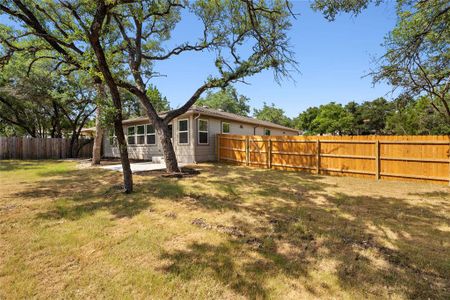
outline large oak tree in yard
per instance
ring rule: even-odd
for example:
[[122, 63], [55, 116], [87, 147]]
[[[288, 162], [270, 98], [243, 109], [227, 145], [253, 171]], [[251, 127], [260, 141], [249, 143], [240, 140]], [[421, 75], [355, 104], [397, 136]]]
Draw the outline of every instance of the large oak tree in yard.
[[[61, 48], [69, 54], [64, 56], [65, 63], [70, 63], [80, 50], [85, 61], [79, 60], [79, 67], [87, 70], [102, 78], [108, 87], [114, 103], [120, 102], [120, 89], [125, 89], [138, 97], [144, 107], [160, 138], [168, 172], [180, 172], [169, 133], [168, 125], [173, 119], [187, 111], [201, 96], [205, 91], [215, 88], [221, 88], [267, 69], [273, 69], [276, 79], [288, 76], [290, 69], [295, 69], [296, 65], [290, 48], [287, 33], [291, 26], [291, 4], [286, 0], [262, 1], [243, 0], [187, 1], [123, 0], [101, 1], [75, 1], [61, 0], [57, 1], [3, 0], [0, 9], [24, 23], [39, 37], [45, 36], [48, 44]], [[187, 94], [185, 103], [160, 117], [148, 96], [146, 84], [159, 74], [157, 70], [157, 63], [183, 54], [185, 52], [214, 53], [216, 71], [210, 74], [203, 83]], [[196, 40], [173, 40], [172, 33], [181, 20], [192, 14], [203, 26]], [[115, 123], [116, 133], [120, 124], [116, 118]], [[27, 15], [23, 19], [16, 15]]]

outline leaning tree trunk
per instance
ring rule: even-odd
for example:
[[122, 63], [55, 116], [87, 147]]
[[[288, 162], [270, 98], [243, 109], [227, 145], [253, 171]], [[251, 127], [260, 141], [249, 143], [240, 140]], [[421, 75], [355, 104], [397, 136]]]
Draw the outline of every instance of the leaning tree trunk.
[[97, 8], [95, 18], [91, 26], [91, 33], [89, 36], [90, 43], [92, 46], [98, 62], [98, 66], [108, 87], [116, 112], [114, 118], [114, 126], [119, 148], [124, 180], [124, 189], [125, 193], [131, 193], [133, 190], [133, 186], [132, 173], [128, 156], [127, 144], [125, 138], [122, 122], [122, 106], [121, 99], [117, 84], [116, 84], [112, 75], [109, 69], [107, 60], [100, 41], [99, 34], [105, 16], [107, 11], [106, 5], [104, 2], [100, 2], [100, 7]]
[[97, 84], [98, 98], [97, 96], [96, 120], [95, 127], [96, 129], [94, 139], [92, 158], [92, 165], [99, 165], [101, 160], [101, 153], [102, 143], [104, 132], [101, 121], [101, 107], [102, 103], [106, 98], [106, 94], [104, 86], [101, 82]]
[[154, 122], [155, 129], [160, 139], [161, 144], [163, 148], [163, 152], [166, 165], [166, 169], [167, 173], [179, 173], [180, 171], [177, 160], [176, 156], [169, 131], [168, 125], [164, 121]]
[[114, 123], [115, 130], [119, 149], [122, 167], [123, 172], [124, 184], [124, 189], [126, 193], [131, 193], [133, 190], [133, 184], [132, 173], [128, 155], [127, 144], [125, 138], [124, 131], [123, 133], [122, 117], [121, 112], [119, 112], [120, 116], [115, 118]]
[[96, 130], [95, 132], [93, 148], [92, 157], [92, 165], [99, 165], [101, 160], [101, 149], [103, 137], [103, 129], [101, 125], [100, 114], [101, 116], [101, 110], [100, 106], [97, 106], [96, 113], [96, 121], [95, 125]]

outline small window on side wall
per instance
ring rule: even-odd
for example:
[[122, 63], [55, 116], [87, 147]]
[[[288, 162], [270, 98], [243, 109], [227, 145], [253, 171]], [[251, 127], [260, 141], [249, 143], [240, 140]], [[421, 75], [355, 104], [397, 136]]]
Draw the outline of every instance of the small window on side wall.
[[178, 143], [181, 144], [188, 144], [189, 142], [189, 129], [188, 131], [189, 126], [188, 121], [187, 119], [183, 119], [178, 121]]
[[230, 132], [230, 123], [224, 122], [222, 122], [222, 133], [225, 134], [229, 134]]
[[209, 143], [208, 138], [209, 134], [208, 133], [208, 120], [200, 119], [198, 121], [198, 144], [207, 144]]
[[153, 145], [157, 144], [156, 143], [156, 136], [154, 126], [150, 124], [146, 126], [146, 144]]
[[135, 140], [135, 126], [131, 126], [127, 128], [127, 141], [129, 145], [134, 145], [136, 143]]
[[264, 135], [269, 136], [271, 135], [271, 133], [270, 129], [265, 129], [264, 131]]
[[143, 125], [138, 125], [137, 127], [136, 125], [137, 131], [137, 144], [141, 145], [145, 143], [145, 126]]

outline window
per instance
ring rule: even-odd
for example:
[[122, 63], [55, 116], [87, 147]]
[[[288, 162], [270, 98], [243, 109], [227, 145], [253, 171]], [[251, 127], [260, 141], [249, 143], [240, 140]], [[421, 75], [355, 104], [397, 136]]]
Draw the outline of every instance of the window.
[[146, 143], [151, 145], [155, 145], [156, 143], [156, 137], [155, 130], [153, 125], [150, 124], [146, 126]]
[[224, 134], [226, 134], [230, 133], [230, 124], [225, 122], [222, 122], [222, 133]]
[[208, 120], [200, 119], [198, 119], [198, 144], [208, 144], [209, 142], [209, 140], [208, 135], [209, 137], [208, 130]]
[[114, 129], [110, 129], [112, 130], [109, 130], [109, 144], [112, 146], [117, 146], [117, 138], [115, 134], [115, 130]]
[[135, 143], [135, 126], [131, 126], [127, 128], [127, 140], [129, 145], [134, 145]]
[[182, 120], [179, 120], [178, 123], [178, 143], [181, 144], [187, 144], [189, 143], [189, 139], [188, 120], [186, 119]]
[[137, 144], [141, 145], [145, 143], [145, 126], [143, 125], [138, 125], [137, 127], [136, 125], [137, 131]]
[[264, 129], [264, 135], [269, 136], [271, 135], [271, 131], [268, 129]]

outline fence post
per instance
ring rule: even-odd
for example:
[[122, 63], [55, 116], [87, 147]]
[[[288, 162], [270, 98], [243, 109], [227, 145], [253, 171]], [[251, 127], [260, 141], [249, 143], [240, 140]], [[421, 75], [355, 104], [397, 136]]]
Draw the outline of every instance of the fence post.
[[268, 145], [267, 160], [268, 168], [271, 169], [272, 165], [272, 141], [270, 138], [268, 141]]
[[245, 139], [245, 148], [246, 162], [246, 166], [249, 166], [250, 157], [249, 146], [249, 136], [246, 136]]
[[216, 134], [216, 146], [217, 158], [217, 162], [220, 162], [220, 135], [218, 134]]
[[321, 140], [317, 139], [316, 144], [316, 164], [317, 174], [320, 174], [320, 157], [321, 159], [320, 154], [321, 150], [319, 149], [321, 148], [320, 141]]
[[380, 179], [380, 144], [378, 138], [375, 143], [375, 179], [378, 180]]

